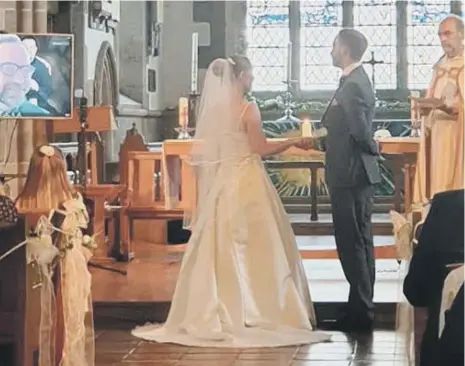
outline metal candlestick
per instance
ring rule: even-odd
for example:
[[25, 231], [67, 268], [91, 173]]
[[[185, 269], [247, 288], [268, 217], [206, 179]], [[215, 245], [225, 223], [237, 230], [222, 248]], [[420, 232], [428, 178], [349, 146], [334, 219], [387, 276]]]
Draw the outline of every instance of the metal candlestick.
[[300, 119], [294, 116], [293, 106], [292, 102], [293, 96], [292, 92], [293, 88], [293, 85], [297, 83], [297, 81], [293, 80], [288, 80], [284, 82], [287, 86], [286, 92], [284, 93], [283, 98], [285, 108], [284, 112], [284, 116], [278, 119], [276, 122], [280, 123], [293, 122], [300, 122]]
[[177, 140], [187, 140], [192, 138], [193, 137], [189, 134], [195, 130], [196, 129], [191, 128], [187, 126], [181, 126], [183, 127], [179, 127], [175, 128], [175, 131], [178, 132]]

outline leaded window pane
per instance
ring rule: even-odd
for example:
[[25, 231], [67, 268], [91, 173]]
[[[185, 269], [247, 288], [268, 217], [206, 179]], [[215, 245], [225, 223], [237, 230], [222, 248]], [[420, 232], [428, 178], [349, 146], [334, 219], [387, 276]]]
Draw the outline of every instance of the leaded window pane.
[[247, 54], [254, 66], [254, 74], [255, 78], [253, 87], [254, 91], [280, 91], [285, 90], [286, 86], [283, 82], [286, 78], [287, 62], [287, 48], [289, 41], [289, 1], [247, 1]]

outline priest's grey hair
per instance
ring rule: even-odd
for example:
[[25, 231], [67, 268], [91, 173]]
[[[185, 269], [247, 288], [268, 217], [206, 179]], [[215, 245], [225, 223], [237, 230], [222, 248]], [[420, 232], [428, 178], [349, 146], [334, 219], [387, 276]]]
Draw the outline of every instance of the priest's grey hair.
[[453, 20], [456, 26], [457, 31], [463, 35], [465, 30], [464, 29], [464, 20], [459, 16], [455, 14], [450, 14], [443, 19], [441, 20], [440, 25], [449, 20]]

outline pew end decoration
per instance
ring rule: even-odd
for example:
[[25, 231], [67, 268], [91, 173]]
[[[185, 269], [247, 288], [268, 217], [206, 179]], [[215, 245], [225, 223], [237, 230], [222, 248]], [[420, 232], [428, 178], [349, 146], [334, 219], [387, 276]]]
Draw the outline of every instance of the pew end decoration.
[[[35, 268], [37, 273], [33, 286], [40, 289], [39, 361], [39, 365], [60, 364], [66, 365], [77, 364], [85, 366], [93, 366], [94, 351], [91, 288], [91, 275], [86, 265], [92, 256], [92, 251], [95, 246], [95, 241], [93, 237], [85, 233], [89, 222], [87, 211], [81, 196], [77, 197], [63, 203], [59, 209], [51, 210], [48, 216], [43, 215], [39, 218], [35, 227], [26, 240], [27, 262]], [[23, 211], [27, 218], [29, 212]]]
[[377, 140], [381, 138], [388, 138], [392, 137], [392, 136], [389, 130], [385, 129], [379, 129], [374, 132], [374, 139]]
[[440, 338], [444, 329], [446, 320], [446, 314], [451, 308], [461, 288], [464, 284], [464, 275], [465, 277], [464, 264], [462, 263], [450, 265], [451, 270], [445, 279], [442, 293], [441, 306], [439, 316], [439, 330], [438, 337]]
[[397, 260], [409, 260], [411, 257], [413, 248], [412, 245], [412, 223], [403, 215], [395, 211], [391, 210], [390, 212], [390, 216], [393, 226], [393, 232], [395, 240], [395, 246], [396, 250]]
[[406, 360], [409, 365], [414, 358], [414, 342], [413, 329], [414, 310], [403, 293], [403, 282], [409, 267], [410, 260], [413, 254], [413, 227], [412, 222], [413, 214], [407, 217], [395, 211], [391, 210], [390, 215], [393, 226], [393, 231], [395, 242], [396, 255], [397, 259], [400, 264], [398, 271], [398, 297], [396, 313], [396, 347], [406, 350], [405, 354]]
[[68, 180], [65, 161], [59, 150], [55, 147], [44, 145], [35, 149], [31, 158], [25, 185], [16, 202], [17, 209], [29, 222], [27, 226], [33, 229], [26, 241], [27, 259], [37, 272], [37, 279], [33, 286], [40, 289], [40, 323], [38, 332], [39, 356], [39, 365], [71, 365], [94, 366], [94, 338], [91, 291], [91, 275], [87, 267], [95, 243], [89, 226], [90, 218], [82, 196], [74, 188]]

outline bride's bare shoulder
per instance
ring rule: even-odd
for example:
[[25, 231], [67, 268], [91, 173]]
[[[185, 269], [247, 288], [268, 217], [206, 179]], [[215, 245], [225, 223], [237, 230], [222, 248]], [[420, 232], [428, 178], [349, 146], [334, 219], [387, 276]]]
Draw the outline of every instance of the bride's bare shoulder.
[[244, 114], [244, 119], [247, 120], [252, 121], [261, 120], [260, 110], [259, 110], [258, 106], [255, 102], [251, 102], [247, 101], [245, 104]]

